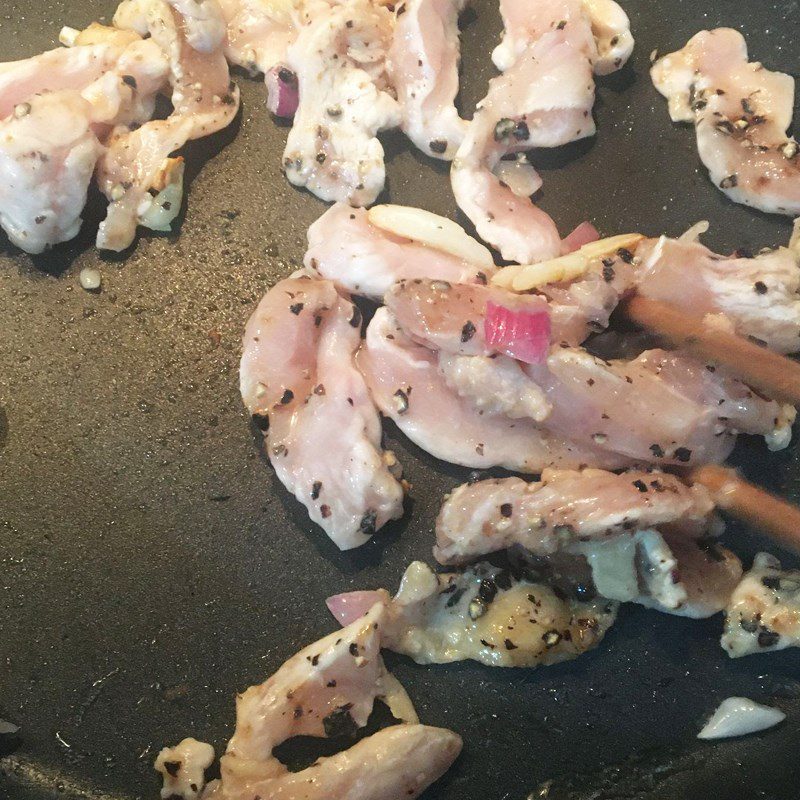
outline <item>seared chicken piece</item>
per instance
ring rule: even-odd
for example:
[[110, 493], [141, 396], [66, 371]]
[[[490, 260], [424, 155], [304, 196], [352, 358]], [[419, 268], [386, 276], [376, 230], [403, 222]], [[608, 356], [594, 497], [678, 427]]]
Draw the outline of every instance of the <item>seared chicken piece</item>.
[[385, 61], [394, 30], [394, 16], [387, 8], [364, 0], [346, 0], [333, 5], [323, 4], [300, 29], [296, 41], [287, 49], [287, 66], [298, 77], [299, 103], [284, 153], [284, 171], [292, 184], [306, 188], [321, 199], [330, 202], [338, 201], [363, 206], [372, 204], [383, 189], [385, 180], [384, 151], [376, 133], [399, 126], [401, 119], [400, 105], [388, 91]]
[[789, 75], [768, 70], [760, 62], [749, 62], [745, 38], [737, 31], [726, 27], [709, 31], [702, 31], [692, 37], [684, 48], [657, 61], [650, 72], [657, 90], [668, 99], [672, 121], [694, 122], [700, 158], [708, 170], [712, 182], [734, 201], [771, 213], [800, 215], [800, 148], [795, 140], [787, 136], [794, 108], [794, 79]]
[[758, 553], [751, 568], [733, 593], [726, 611], [725, 631], [720, 642], [731, 658], [757, 653], [774, 651], [800, 646], [800, 570], [782, 570], [780, 562], [768, 553]]
[[267, 453], [282, 483], [305, 505], [312, 518], [343, 551], [364, 544], [377, 529], [403, 514], [403, 489], [393, 473], [400, 469], [393, 454], [382, 452], [380, 420], [353, 358], [360, 344], [361, 314], [351, 302], [339, 296], [332, 283], [299, 273], [275, 285], [262, 300], [246, 327], [240, 374], [242, 396], [247, 407], [265, 433]]
[[214, 760], [214, 748], [209, 744], [198, 741], [190, 737], [183, 740], [175, 747], [165, 747], [159, 752], [154, 765], [156, 770], [161, 773], [163, 781], [161, 796], [162, 800], [168, 800], [178, 798], [182, 800], [194, 800], [202, 794], [205, 783], [205, 770], [209, 768]]
[[617, 604], [602, 598], [584, 602], [559, 596], [548, 586], [514, 578], [509, 572], [487, 564], [477, 564], [462, 573], [436, 574], [423, 562], [413, 562], [406, 571], [397, 594], [391, 599], [387, 590], [355, 592], [330, 598], [327, 605], [342, 624], [351, 624], [377, 601], [387, 608], [383, 644], [387, 648], [409, 656], [420, 664], [443, 663], [472, 659], [489, 666], [528, 667], [553, 664], [574, 658], [597, 646], [616, 618]]
[[458, 16], [465, 4], [465, 0], [407, 0], [398, 19], [393, 42], [388, 55], [388, 73], [402, 108], [402, 128], [414, 144], [427, 155], [446, 160], [452, 160], [465, 135], [467, 123], [459, 117], [455, 104], [455, 98], [458, 92], [459, 44]]
[[371, 223], [366, 210], [337, 203], [322, 215], [308, 230], [308, 248], [304, 262], [307, 267], [317, 270], [324, 278], [334, 281], [339, 289], [379, 301], [396, 281], [405, 279], [428, 278], [456, 283], [486, 283], [493, 269], [485, 264], [473, 264], [461, 257], [411, 239], [394, 234]]

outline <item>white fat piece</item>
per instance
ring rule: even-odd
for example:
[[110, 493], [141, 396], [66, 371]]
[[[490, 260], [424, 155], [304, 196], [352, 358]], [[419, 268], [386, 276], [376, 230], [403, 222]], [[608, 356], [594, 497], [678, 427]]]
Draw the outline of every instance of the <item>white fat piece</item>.
[[178, 797], [184, 800], [195, 800], [200, 796], [205, 785], [205, 770], [209, 768], [214, 760], [215, 754], [212, 745], [190, 738], [185, 738], [176, 746], [163, 748], [157, 756], [154, 767], [162, 775], [163, 783], [161, 794], [162, 800]]

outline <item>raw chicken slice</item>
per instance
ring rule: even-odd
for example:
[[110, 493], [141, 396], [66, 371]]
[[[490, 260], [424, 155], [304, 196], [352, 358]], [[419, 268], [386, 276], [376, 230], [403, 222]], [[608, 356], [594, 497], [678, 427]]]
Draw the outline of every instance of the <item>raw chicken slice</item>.
[[129, 124], [144, 121], [152, 115], [155, 97], [166, 79], [167, 67], [159, 47], [143, 40], [135, 33], [118, 31], [95, 24], [83, 32], [71, 31], [72, 48], [55, 50], [27, 60], [4, 65], [0, 78], [0, 135], [0, 223], [12, 242], [33, 255], [77, 235], [81, 225], [80, 217], [97, 161], [104, 152], [103, 142], [111, 126], [121, 123]]
[[170, 62], [173, 112], [167, 119], [148, 122], [140, 127], [119, 126], [113, 133], [107, 153], [98, 166], [98, 184], [110, 201], [106, 218], [98, 230], [97, 247], [121, 252], [132, 244], [139, 224], [158, 230], [169, 230], [171, 222], [180, 211], [183, 191], [183, 159], [170, 156], [191, 140], [211, 135], [230, 124], [238, 112], [240, 91], [231, 82], [223, 51], [225, 24], [216, 0], [123, 0], [113, 18], [116, 26], [150, 36], [162, 49]]
[[379, 301], [396, 281], [405, 279], [428, 278], [456, 283], [486, 283], [492, 271], [483, 266], [475, 265], [444, 251], [390, 233], [372, 224], [366, 210], [351, 207], [343, 203], [336, 203], [311, 225], [308, 231], [308, 248], [305, 258], [305, 265], [316, 270], [325, 278], [335, 282], [340, 289]]
[[511, 67], [529, 44], [553, 29], [577, 28], [576, 36], [592, 62], [595, 74], [606, 75], [620, 68], [630, 58], [634, 43], [628, 18], [622, 8], [613, 0], [550, 0], [532, 5], [522, 0], [500, 0], [500, 10], [504, 26], [503, 39], [491, 55], [498, 70], [505, 71]]
[[298, 0], [218, 0], [226, 23], [227, 30], [225, 53], [227, 60], [255, 74], [260, 72], [266, 74], [274, 67], [286, 61], [287, 48], [296, 40], [301, 4]]
[[800, 570], [782, 570], [780, 562], [768, 553], [759, 553], [755, 558], [752, 569], [745, 576], [733, 594], [726, 612], [725, 630], [720, 643], [732, 658], [757, 653], [774, 651], [800, 646]]
[[[499, 347], [488, 344], [484, 327], [488, 304], [493, 303], [498, 306], [531, 314], [549, 314], [548, 304], [542, 296], [516, 294], [499, 288], [476, 285], [454, 284], [442, 280], [418, 279], [396, 283], [386, 294], [385, 303], [407, 336], [429, 348], [451, 354], [474, 356], [490, 356], [502, 351]], [[553, 332], [553, 337], [558, 340], [558, 332]]]
[[577, 46], [584, 50], [589, 58], [593, 60], [597, 52], [589, 21], [580, 0], [546, 0], [532, 4], [519, 0], [500, 0], [500, 11], [503, 22], [504, 29], [501, 43], [493, 50], [492, 59], [498, 70], [505, 71], [512, 67], [530, 44], [536, 41], [552, 30], [569, 30], [573, 36]]
[[383, 189], [385, 179], [384, 152], [376, 133], [399, 126], [401, 119], [400, 105], [386, 90], [385, 60], [393, 32], [394, 17], [388, 9], [365, 0], [345, 0], [317, 10], [309, 23], [301, 28], [296, 41], [288, 48], [287, 65], [298, 78], [299, 103], [284, 153], [283, 165], [288, 179], [293, 185], [304, 187], [323, 200], [346, 202], [358, 206], [371, 205]]
[[794, 107], [794, 79], [789, 75], [768, 70], [758, 62], [748, 62], [747, 47], [743, 35], [729, 27], [697, 33], [684, 48], [657, 61], [650, 72], [657, 90], [668, 99], [670, 115], [674, 121], [694, 122], [700, 159], [709, 171], [710, 180], [734, 201], [771, 213], [800, 215], [800, 149], [795, 139], [787, 137]]
[[544, 392], [553, 409], [546, 423], [548, 430], [611, 451], [632, 460], [674, 465], [722, 462], [732, 450], [737, 433], [764, 435], [771, 449], [783, 449], [790, 442], [794, 410], [758, 396], [744, 384], [718, 370], [672, 352], [657, 350], [646, 351], [634, 360], [605, 361], [578, 349], [565, 348], [554, 350], [544, 365], [526, 365], [525, 372]]
[[452, 160], [465, 135], [467, 123], [461, 119], [455, 106], [455, 99], [458, 92], [459, 44], [458, 17], [467, 0], [407, 0], [403, 13], [398, 18], [393, 42], [388, 55], [387, 70], [402, 108], [402, 129], [417, 147], [429, 156], [446, 160]]
[[[741, 335], [751, 337], [782, 353], [793, 353], [800, 350], [800, 268], [796, 249], [783, 247], [753, 257], [723, 257], [715, 254], [698, 242], [663, 237], [642, 243], [637, 250], [641, 263], [637, 271], [637, 291], [644, 296], [677, 305], [697, 316], [710, 315], [713, 322]], [[690, 272], [692, 280], [685, 280]]]
[[608, 324], [610, 316], [622, 296], [635, 282], [631, 254], [625, 250], [625, 260], [619, 255], [594, 260], [585, 273], [574, 280], [548, 284], [540, 288], [541, 294], [523, 294], [512, 292], [499, 285], [504, 269], [495, 276], [494, 281], [497, 285], [488, 287], [453, 284], [449, 281], [424, 279], [400, 281], [386, 293], [385, 301], [405, 330], [411, 337], [427, 346], [465, 355], [490, 355], [503, 349], [486, 345], [484, 330], [488, 303], [513, 311], [534, 314], [546, 313], [550, 320], [550, 339], [555, 344], [580, 345], [591, 333], [603, 330]]
[[361, 316], [357, 308], [336, 293], [333, 283], [298, 274], [275, 285], [264, 297], [246, 327], [240, 374], [242, 396], [248, 409], [266, 434], [266, 450], [280, 480], [307, 508], [310, 516], [343, 551], [362, 545], [387, 522], [403, 514], [403, 488], [390, 470], [399, 467], [393, 454], [381, 451], [381, 425], [365, 384], [353, 361], [360, 344]]
[[[119, 32], [121, 36], [106, 36], [107, 41], [67, 48], [58, 48], [28, 59], [0, 64], [0, 120], [11, 116], [16, 106], [43, 92], [53, 92], [61, 90], [81, 90], [113, 68], [128, 45], [139, 39], [138, 35]], [[105, 27], [104, 31], [114, 30]]]
[[[204, 800], [253, 800], [254, 796], [276, 800], [395, 800], [400, 797], [414, 798], [445, 773], [461, 751], [461, 738], [451, 731], [419, 724], [413, 706], [399, 682], [387, 673], [379, 653], [387, 612], [379, 603], [362, 618], [298, 652], [262, 685], [254, 686], [237, 696], [236, 728], [221, 762], [221, 780], [210, 783], [203, 795]], [[384, 699], [396, 717], [406, 720], [355, 743], [350, 749], [320, 759], [303, 771], [291, 772], [273, 755], [274, 747], [295, 736], [331, 737], [352, 734], [365, 725], [377, 698]]]
[[38, 95], [17, 107], [22, 109], [0, 123], [0, 224], [13, 244], [32, 254], [39, 254], [52, 245], [72, 239], [80, 229], [82, 221], [80, 215], [86, 202], [88, 189], [97, 161], [103, 150], [92, 127], [92, 107], [77, 91], [62, 90]]
[[481, 238], [498, 249], [506, 260], [527, 263], [553, 258], [570, 247], [569, 242], [562, 244], [554, 221], [544, 212], [528, 199], [543, 185], [534, 168], [522, 158], [510, 164], [501, 159], [538, 147], [556, 147], [595, 134], [595, 126], [591, 114], [594, 101], [593, 71], [604, 75], [621, 67], [634, 48], [627, 16], [613, 0], [545, 0], [532, 5], [521, 0], [501, 0], [500, 9], [504, 24], [503, 40], [493, 53], [493, 61], [505, 74], [491, 81], [488, 95], [479, 105], [453, 163], [451, 182], [458, 205], [474, 224]]
[[382, 645], [422, 664], [443, 663], [472, 659], [489, 666], [524, 667], [553, 664], [574, 658], [598, 645], [616, 618], [617, 604], [601, 598], [588, 602], [561, 598], [548, 586], [514, 578], [509, 572], [487, 564], [478, 564], [462, 573], [436, 574], [423, 562], [413, 562], [406, 571], [397, 594], [392, 599], [386, 590], [339, 595], [328, 600], [329, 608], [342, 624], [353, 624], [376, 600], [387, 608]]
[[[17, 97], [21, 87], [38, 90], [14, 108], [9, 117], [0, 123], [0, 223], [13, 243], [30, 253], [40, 253], [49, 247], [72, 238], [78, 233], [89, 185], [97, 163], [104, 153], [103, 141], [114, 124], [137, 124], [152, 116], [156, 94], [166, 80], [167, 68], [159, 48], [151, 42], [141, 41], [136, 34], [121, 34], [98, 25], [86, 30], [93, 39], [106, 38], [112, 43], [81, 45], [79, 33], [76, 47], [31, 59], [2, 74], [18, 76], [8, 94]], [[64, 71], [50, 75], [51, 70], [61, 67]], [[62, 88], [71, 81], [76, 88]]]
[[714, 523], [714, 503], [703, 486], [688, 486], [672, 475], [656, 472], [628, 472], [618, 475], [597, 468], [580, 471], [544, 470], [541, 482], [529, 483], [517, 478], [486, 480], [460, 486], [449, 495], [437, 518], [435, 556], [440, 563], [448, 565], [463, 564], [489, 553], [504, 550], [518, 544], [537, 555], [548, 556], [578, 541], [600, 540], [633, 530], [668, 525], [679, 528], [685, 536], [701, 537]]
[[405, 335], [388, 309], [379, 308], [368, 327], [365, 344], [358, 354], [357, 361], [376, 404], [383, 414], [391, 418], [409, 439], [436, 458], [477, 469], [499, 466], [523, 473], [538, 473], [547, 466], [574, 467], [591, 463], [612, 469], [626, 466], [628, 460], [590, 447], [582, 447], [539, 430], [529, 420], [514, 420], [505, 416], [481, 414], [472, 402], [462, 399], [448, 385], [439, 369], [438, 355], [425, 347], [416, 344]]
[[558, 256], [562, 248], [560, 236], [553, 220], [526, 197], [541, 187], [541, 181], [530, 166], [523, 197], [519, 196], [494, 174], [503, 157], [538, 147], [554, 147], [594, 134], [595, 127], [591, 112], [595, 100], [590, 60], [567, 29], [549, 32], [527, 47], [507, 72], [491, 81], [488, 94], [478, 107], [452, 165], [451, 182], [457, 203], [474, 225], [480, 237], [498, 249], [506, 260], [526, 263]]

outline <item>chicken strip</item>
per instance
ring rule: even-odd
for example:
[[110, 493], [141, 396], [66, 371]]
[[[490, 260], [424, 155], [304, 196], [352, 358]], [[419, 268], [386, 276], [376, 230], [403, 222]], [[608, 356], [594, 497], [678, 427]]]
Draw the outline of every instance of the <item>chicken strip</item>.
[[333, 597], [327, 601], [330, 609], [342, 625], [352, 624], [377, 602], [387, 608], [383, 641], [384, 647], [409, 656], [419, 664], [444, 663], [473, 659], [488, 666], [527, 667], [553, 664], [572, 659], [597, 646], [616, 619], [617, 604], [601, 598], [587, 602], [564, 598], [545, 585], [514, 578], [509, 572], [487, 564], [477, 564], [462, 573], [436, 574], [423, 562], [413, 562], [406, 571], [397, 594], [391, 599], [387, 590], [355, 592]]
[[680, 465], [721, 462], [730, 454], [739, 433], [763, 435], [770, 449], [779, 450], [789, 445], [795, 413], [793, 408], [762, 398], [737, 379], [726, 375], [712, 365], [705, 365], [674, 352], [650, 349], [632, 360], [605, 361], [580, 349], [560, 348], [552, 351], [545, 364], [530, 364], [525, 367], [526, 374], [543, 390], [553, 410], [546, 422], [547, 429], [557, 435], [569, 435], [574, 441], [590, 443], [636, 462]]
[[417, 278], [428, 278], [459, 283], [486, 283], [492, 270], [483, 265], [472, 264], [460, 257], [410, 239], [393, 234], [371, 223], [366, 210], [336, 203], [321, 216], [308, 230], [308, 248], [304, 262], [307, 267], [317, 270], [323, 277], [334, 282], [341, 290], [379, 301], [396, 281]]
[[387, 70], [402, 108], [402, 129], [415, 145], [428, 156], [451, 161], [465, 136], [467, 123], [461, 119], [455, 106], [455, 99], [458, 92], [459, 44], [458, 16], [467, 0], [408, 0], [397, 23], [393, 42], [388, 55]]
[[287, 65], [298, 78], [299, 103], [284, 153], [283, 165], [288, 180], [294, 185], [306, 188], [322, 200], [346, 202], [359, 207], [372, 204], [383, 189], [385, 180], [384, 151], [376, 133], [401, 125], [401, 108], [386, 88], [385, 61], [394, 28], [394, 17], [388, 9], [365, 0], [345, 0], [319, 9], [307, 25], [303, 26], [287, 53]]
[[797, 142], [786, 133], [791, 123], [794, 104], [794, 79], [789, 75], [768, 70], [760, 62], [749, 62], [745, 38], [737, 31], [727, 27], [697, 33], [681, 50], [663, 57], [653, 65], [651, 75], [655, 86], [668, 100], [672, 121], [694, 122], [700, 159], [708, 170], [712, 182], [734, 201], [771, 213], [800, 216], [800, 149]]
[[[790, 246], [762, 253], [753, 258], [736, 254], [732, 257], [719, 256], [696, 241], [678, 240], [662, 237], [641, 243], [636, 251], [641, 263], [637, 273], [637, 291], [644, 296], [677, 305], [696, 316], [707, 316], [714, 323], [740, 335], [750, 337], [781, 353], [789, 354], [800, 350], [800, 267], [797, 248]], [[684, 279], [690, 271], [692, 280]]]
[[[379, 653], [387, 612], [379, 603], [362, 618], [298, 652], [262, 685], [254, 686], [237, 696], [236, 728], [221, 762], [221, 780], [210, 783], [202, 795], [203, 800], [251, 800], [255, 797], [285, 800], [395, 800], [399, 797], [415, 798], [446, 771], [461, 752], [461, 738], [448, 730], [421, 725], [405, 690], [386, 670]], [[401, 723], [382, 730], [329, 757], [323, 757], [301, 772], [290, 772], [273, 754], [274, 747], [295, 736], [333, 737], [353, 735], [366, 724], [376, 699], [383, 699]], [[195, 758], [203, 756], [194, 740], [185, 740], [178, 748], [162, 751], [157, 765], [165, 774], [165, 789], [183, 764], [167, 763], [165, 756], [188, 754]]]
[[180, 211], [183, 191], [183, 159], [170, 156], [189, 141], [213, 134], [230, 124], [238, 112], [240, 92], [231, 81], [224, 53], [225, 25], [217, 0], [122, 0], [113, 20], [117, 27], [150, 36], [162, 49], [170, 64], [173, 112], [166, 120], [154, 120], [140, 126], [120, 126], [113, 132], [107, 152], [98, 167], [98, 184], [110, 201], [107, 215], [98, 232], [97, 247], [121, 252], [133, 244], [138, 224], [157, 230], [169, 230], [171, 222]]
[[435, 556], [440, 563], [447, 565], [463, 564], [481, 556], [520, 545], [535, 555], [549, 556], [573, 543], [606, 539], [626, 532], [668, 525], [678, 526], [685, 536], [702, 537], [715, 522], [713, 501], [705, 487], [686, 485], [675, 476], [657, 472], [627, 472], [620, 475], [597, 469], [586, 469], [582, 471], [544, 470], [541, 482], [529, 483], [517, 478], [487, 480], [460, 486], [449, 495], [437, 518]]
[[753, 566], [733, 593], [726, 611], [725, 630], [720, 643], [731, 658], [800, 646], [800, 570], [782, 570], [780, 562], [768, 553], [759, 553], [755, 558]]
[[627, 466], [628, 460], [592, 447], [584, 447], [537, 429], [530, 420], [515, 420], [503, 415], [482, 414], [472, 402], [462, 399], [447, 383], [439, 368], [439, 359], [436, 353], [414, 342], [405, 335], [388, 309], [379, 308], [368, 327], [365, 344], [358, 354], [357, 361], [376, 404], [383, 414], [391, 418], [408, 438], [436, 458], [477, 469], [500, 466], [523, 473], [538, 473], [547, 466], [575, 467], [591, 463], [612, 469]]
[[526, 263], [554, 257], [561, 253], [561, 240], [554, 221], [527, 198], [542, 185], [532, 168], [521, 197], [494, 174], [503, 157], [538, 147], [554, 147], [594, 134], [595, 126], [591, 113], [594, 97], [591, 63], [570, 29], [548, 32], [524, 50], [509, 70], [491, 81], [488, 94], [479, 105], [452, 165], [451, 182], [456, 202], [475, 226], [480, 237], [500, 251], [506, 260]]
[[262, 300], [246, 327], [240, 373], [242, 396], [247, 407], [265, 433], [267, 454], [281, 482], [307, 507], [310, 516], [343, 551], [364, 544], [377, 529], [403, 514], [403, 489], [393, 473], [400, 467], [392, 453], [382, 453], [380, 420], [353, 358], [360, 344], [361, 316], [357, 308], [336, 293], [333, 283], [298, 273], [274, 286]]

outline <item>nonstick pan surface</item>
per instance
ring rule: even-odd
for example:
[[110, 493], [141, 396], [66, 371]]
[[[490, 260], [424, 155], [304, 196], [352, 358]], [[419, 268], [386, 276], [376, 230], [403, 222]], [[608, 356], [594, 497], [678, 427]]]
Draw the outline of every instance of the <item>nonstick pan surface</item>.
[[[407, 516], [355, 552], [340, 553], [277, 483], [238, 397], [237, 370], [243, 324], [268, 286], [300, 265], [307, 228], [325, 209], [314, 197], [289, 187], [279, 169], [286, 129], [269, 120], [262, 83], [239, 73], [244, 110], [229, 131], [187, 148], [188, 202], [176, 233], [145, 235], [122, 257], [99, 256], [92, 243], [104, 204], [92, 198], [80, 238], [34, 259], [0, 242], [0, 718], [22, 725], [20, 740], [4, 743], [0, 795], [8, 800], [156, 798], [159, 785], [151, 764], [159, 748], [189, 735], [213, 742], [219, 754], [232, 731], [235, 693], [271, 674], [291, 653], [335, 628], [323, 599], [346, 589], [396, 585], [412, 559], [431, 560], [433, 522], [443, 495], [469, 472], [442, 464], [408, 443], [390, 424], [386, 432], [413, 485]], [[416, 702], [421, 719], [462, 733], [466, 749], [446, 777], [424, 795], [429, 800], [524, 800], [528, 797], [753, 800], [797, 800], [799, 783], [800, 669], [798, 650], [731, 661], [719, 647], [720, 618], [695, 622], [628, 607], [599, 649], [571, 663], [535, 670], [495, 670], [472, 663], [427, 668], [388, 653], [387, 660]], [[701, 218], [712, 222], [707, 242], [723, 252], [786, 243], [791, 223], [731, 204], [709, 182], [697, 159], [692, 130], [672, 125], [648, 77], [650, 52], [674, 50], [700, 29], [729, 24], [745, 32], [753, 57], [792, 74], [800, 61], [798, 2], [754, 0], [626, 0], [637, 44], [631, 65], [598, 83], [598, 137], [534, 158], [546, 181], [540, 202], [565, 232], [587, 217], [605, 234], [633, 231], [676, 235]], [[22, 58], [56, 45], [59, 27], [110, 19], [115, 4], [106, 0], [58, 2], [0, 0], [0, 61]], [[385, 198], [457, 217], [444, 166], [420, 155], [397, 133], [385, 136], [389, 179]], [[781, 707], [789, 717], [780, 727], [757, 737], [711, 744], [696, 741], [697, 729], [721, 699], [740, 694]], [[480, 0], [464, 16], [462, 108], [471, 110], [484, 93], [500, 24], [495, 2]], [[733, 460], [748, 478], [800, 503], [798, 446], [771, 455], [757, 442], [742, 441]], [[730, 524], [726, 539], [746, 560], [763, 547], [797, 563], [739, 524]], [[92, 295], [79, 288], [77, 275], [87, 265], [103, 272], [103, 291]]]

